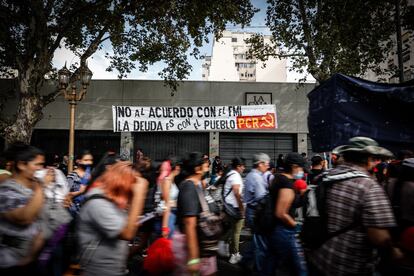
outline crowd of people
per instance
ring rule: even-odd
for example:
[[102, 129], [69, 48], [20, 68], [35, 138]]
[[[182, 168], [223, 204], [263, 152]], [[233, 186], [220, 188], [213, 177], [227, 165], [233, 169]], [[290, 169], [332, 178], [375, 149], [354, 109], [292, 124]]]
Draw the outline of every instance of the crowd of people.
[[[409, 151], [402, 151], [395, 156], [370, 138], [354, 136], [347, 144], [334, 149], [328, 156], [315, 155], [308, 161], [306, 154], [291, 153], [279, 156], [274, 164], [267, 153], [254, 154], [252, 168], [247, 168], [245, 158], [236, 155], [227, 165], [217, 156], [210, 160], [208, 155], [196, 152], [190, 153], [181, 158], [169, 155], [161, 164], [155, 164], [139, 149], [134, 162], [124, 160], [114, 152], [108, 152], [95, 166], [93, 156], [89, 151], [82, 151], [75, 159], [75, 169], [67, 174], [67, 160], [45, 164], [45, 155], [40, 149], [20, 143], [11, 144], [1, 156], [0, 179], [0, 275], [63, 275], [70, 268], [77, 268], [70, 273], [85, 275], [211, 275], [218, 274], [218, 258], [240, 268], [247, 275], [414, 275], [414, 154]], [[242, 250], [240, 240], [243, 229], [249, 229], [251, 234]], [[137, 255], [143, 258], [141, 263], [130, 261]]]

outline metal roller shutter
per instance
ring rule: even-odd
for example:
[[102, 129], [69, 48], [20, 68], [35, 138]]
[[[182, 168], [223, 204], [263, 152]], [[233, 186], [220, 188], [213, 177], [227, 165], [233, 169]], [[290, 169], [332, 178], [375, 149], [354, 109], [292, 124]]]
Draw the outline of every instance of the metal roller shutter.
[[294, 134], [285, 134], [263, 133], [220, 133], [220, 158], [227, 164], [236, 156], [246, 158], [248, 167], [252, 167], [252, 158], [255, 153], [261, 152], [266, 153], [271, 157], [272, 161], [276, 160], [279, 154], [285, 154], [296, 151], [296, 142]]
[[170, 155], [179, 156], [183, 156], [185, 153], [197, 151], [203, 153], [208, 153], [209, 149], [209, 133], [203, 133], [199, 132], [195, 133], [179, 132], [145, 132], [141, 133], [134, 133], [134, 152], [136, 152], [138, 148], [142, 148], [144, 154], [156, 162], [160, 162]]
[[[119, 152], [120, 144], [120, 133], [114, 133], [113, 131], [97, 130], [75, 130], [75, 156], [84, 150], [89, 150], [93, 155], [95, 164], [99, 162], [103, 155], [109, 150]], [[31, 145], [38, 147], [44, 151], [48, 162], [52, 160], [55, 154], [59, 155], [61, 157], [68, 152], [69, 134], [69, 130], [36, 129], [35, 129], [31, 139]]]

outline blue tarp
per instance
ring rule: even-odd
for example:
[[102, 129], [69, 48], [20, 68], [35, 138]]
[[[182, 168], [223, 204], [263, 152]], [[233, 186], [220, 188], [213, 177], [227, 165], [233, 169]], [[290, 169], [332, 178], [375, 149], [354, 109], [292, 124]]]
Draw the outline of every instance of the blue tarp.
[[389, 84], [377, 83], [340, 74], [336, 74], [328, 80], [310, 92], [308, 96], [310, 102], [309, 107], [308, 124], [313, 152], [327, 152], [339, 145], [345, 144], [349, 138], [356, 136], [363, 136], [370, 137], [376, 140], [383, 146], [395, 152], [402, 149], [414, 149], [414, 81], [398, 84]]

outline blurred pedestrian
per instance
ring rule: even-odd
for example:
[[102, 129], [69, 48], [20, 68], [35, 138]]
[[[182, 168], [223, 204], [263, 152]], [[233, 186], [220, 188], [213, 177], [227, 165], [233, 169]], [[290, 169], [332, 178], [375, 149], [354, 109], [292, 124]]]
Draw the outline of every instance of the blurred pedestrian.
[[[295, 190], [295, 181], [300, 180], [304, 177], [304, 169], [307, 163], [301, 154], [295, 153], [290, 153], [285, 157], [284, 164], [283, 173], [277, 174], [269, 188], [269, 192], [270, 198], [273, 203], [272, 207], [274, 216], [274, 222], [268, 222], [275, 225], [267, 237], [269, 248], [270, 258], [267, 263], [268, 267], [265, 275], [274, 275], [276, 269], [281, 268], [283, 264], [290, 266], [290, 271], [294, 271], [296, 275], [307, 276], [307, 268], [303, 250], [296, 237], [298, 224], [295, 220], [296, 208], [301, 207], [300, 203], [301, 192]], [[306, 190], [306, 187], [302, 187], [299, 181], [296, 185], [296, 189], [301, 190]]]
[[7, 179], [12, 175], [11, 170], [12, 166], [12, 162], [8, 160], [7, 159], [5, 156], [0, 156], [0, 183]]
[[242, 197], [244, 185], [241, 174], [245, 169], [245, 159], [237, 157], [232, 159], [231, 165], [232, 169], [226, 176], [226, 180], [223, 189], [223, 201], [229, 224], [229, 231], [225, 234], [224, 239], [230, 246], [230, 255], [229, 263], [234, 264], [238, 263], [241, 259], [239, 247], [241, 231], [244, 225], [244, 219], [245, 215], [243, 201]]
[[136, 152], [135, 161], [135, 163], [137, 163], [141, 161], [144, 156], [143, 150], [142, 148], [138, 148]]
[[138, 225], [136, 220], [142, 212], [146, 193], [148, 186], [148, 181], [134, 168], [131, 162], [121, 161], [111, 166], [93, 183], [89, 192], [85, 195], [86, 199], [79, 215], [78, 233], [80, 246], [80, 263], [83, 270], [83, 275], [97, 275], [106, 276], [113, 275], [126, 275], [126, 265], [128, 254], [128, 242], [135, 237]]
[[36, 172], [44, 167], [45, 159], [44, 153], [37, 148], [20, 143], [15, 143], [8, 148], [6, 154], [6, 159], [13, 161], [12, 176], [3, 182], [0, 186], [0, 234], [1, 238], [0, 255], [0, 275], [28, 275], [33, 272], [33, 267], [28, 267], [35, 257], [43, 245], [44, 240], [40, 225], [38, 218], [43, 207], [44, 201], [43, 185], [49, 185], [48, 180], [44, 183], [37, 180], [34, 176]]
[[93, 162], [93, 155], [87, 150], [83, 150], [76, 158], [76, 164], [77, 168], [67, 176], [70, 191], [69, 195], [73, 202], [69, 209], [72, 215], [75, 216], [78, 214], [84, 198], [83, 194], [85, 193], [87, 186], [91, 178], [91, 173]]
[[199, 273], [199, 275], [214, 275], [217, 271], [217, 260], [216, 258], [218, 241], [216, 236], [209, 236], [204, 232], [201, 219], [203, 214], [213, 214], [219, 211], [213, 199], [207, 200], [204, 194], [202, 183], [203, 176], [209, 171], [209, 165], [207, 160], [203, 159], [201, 153], [194, 152], [188, 155], [183, 161], [183, 174], [186, 176], [184, 181], [179, 184], [179, 191], [177, 203], [177, 222], [180, 230], [173, 236], [173, 244], [175, 256], [178, 264], [174, 275], [193, 275]]
[[376, 264], [376, 248], [382, 248], [398, 259], [402, 252], [393, 245], [389, 229], [395, 227], [395, 221], [390, 204], [383, 190], [375, 180], [370, 176], [369, 171], [375, 166], [378, 156], [392, 156], [390, 152], [383, 148], [379, 147], [377, 142], [367, 137], [354, 137], [349, 140], [348, 144], [340, 147], [339, 153], [345, 162], [331, 170], [323, 177], [321, 185], [328, 185], [323, 206], [320, 210], [327, 223], [326, 227], [328, 236], [319, 248], [310, 254], [310, 260], [313, 266], [321, 273], [325, 275], [373, 275]]
[[174, 232], [176, 223], [177, 209], [177, 202], [179, 191], [177, 186], [175, 182], [175, 178], [180, 174], [181, 170], [181, 164], [176, 157], [170, 157], [168, 161], [169, 166], [167, 174], [163, 179], [160, 179], [160, 184], [162, 195], [162, 199], [164, 200], [166, 209], [165, 210], [162, 217], [162, 224], [161, 233], [163, 237], [171, 238]]
[[263, 177], [268, 186], [272, 183], [274, 178], [274, 174], [276, 173], [276, 167], [274, 163], [273, 162], [269, 162], [269, 167], [267, 171], [263, 174]]
[[256, 207], [259, 206], [268, 193], [268, 187], [262, 175], [269, 169], [270, 157], [264, 153], [258, 153], [253, 156], [253, 168], [246, 177], [245, 184], [244, 201], [246, 205], [246, 209], [245, 213], [246, 217], [246, 224], [251, 228], [253, 236], [252, 246], [245, 252], [243, 252], [243, 256], [240, 262], [242, 266], [248, 268], [251, 261], [254, 261], [256, 273], [260, 275], [265, 274], [266, 269], [265, 264], [269, 256], [268, 251], [268, 242], [266, 237], [260, 233], [255, 224], [256, 216]]

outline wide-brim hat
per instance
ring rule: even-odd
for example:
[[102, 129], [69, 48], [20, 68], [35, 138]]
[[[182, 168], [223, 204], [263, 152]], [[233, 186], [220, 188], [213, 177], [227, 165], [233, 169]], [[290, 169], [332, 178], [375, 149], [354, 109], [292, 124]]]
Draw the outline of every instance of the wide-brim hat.
[[390, 151], [382, 147], [380, 147], [376, 141], [370, 138], [366, 137], [352, 137], [348, 142], [348, 144], [340, 146], [333, 150], [339, 153], [341, 155], [347, 152], [356, 152], [365, 153], [369, 155], [385, 157], [391, 157], [394, 155]]

